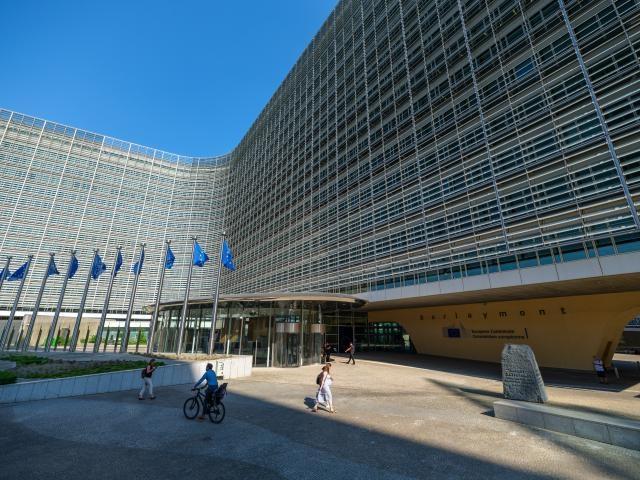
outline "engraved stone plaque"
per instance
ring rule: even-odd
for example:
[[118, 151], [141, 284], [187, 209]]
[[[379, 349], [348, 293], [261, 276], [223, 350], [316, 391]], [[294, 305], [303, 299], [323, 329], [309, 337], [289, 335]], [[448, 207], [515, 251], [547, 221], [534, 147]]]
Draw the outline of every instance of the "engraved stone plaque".
[[548, 399], [543, 381], [532, 349], [527, 345], [508, 344], [504, 346], [502, 353], [502, 373], [504, 396], [506, 399], [517, 400], [540, 403], [545, 403]]

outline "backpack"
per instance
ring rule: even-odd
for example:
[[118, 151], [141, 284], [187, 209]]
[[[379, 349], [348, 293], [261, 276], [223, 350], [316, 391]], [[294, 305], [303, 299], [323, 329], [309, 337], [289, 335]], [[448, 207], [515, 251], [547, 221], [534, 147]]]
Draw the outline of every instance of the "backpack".
[[143, 370], [142, 368], [141, 374], [141, 378], [144, 378], [142, 379], [146, 378], [146, 366]]
[[318, 375], [316, 379], [316, 383], [317, 385], [321, 385], [322, 381], [322, 377], [324, 372], [322, 370]]

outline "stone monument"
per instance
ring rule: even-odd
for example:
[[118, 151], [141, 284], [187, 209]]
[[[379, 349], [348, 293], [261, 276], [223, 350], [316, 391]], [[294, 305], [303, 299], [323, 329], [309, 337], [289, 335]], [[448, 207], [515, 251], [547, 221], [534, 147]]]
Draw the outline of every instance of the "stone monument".
[[501, 357], [502, 365], [502, 375], [504, 395], [505, 399], [518, 400], [540, 403], [545, 403], [548, 399], [543, 381], [533, 351], [528, 345], [506, 344], [503, 349]]

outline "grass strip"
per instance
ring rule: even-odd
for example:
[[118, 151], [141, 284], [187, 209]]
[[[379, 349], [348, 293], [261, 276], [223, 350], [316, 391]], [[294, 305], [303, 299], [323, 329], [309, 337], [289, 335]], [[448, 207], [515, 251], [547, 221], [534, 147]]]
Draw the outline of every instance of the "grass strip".
[[49, 363], [49, 359], [45, 357], [41, 357], [32, 355], [11, 354], [0, 357], [0, 360], [4, 360], [14, 362], [16, 363], [16, 366], [29, 365], [41, 365]]
[[[86, 375], [115, 372], [126, 370], [142, 369], [149, 363], [145, 361], [131, 361], [133, 362], [118, 363], [87, 367], [80, 367], [63, 371], [51, 373], [40, 373], [36, 372], [27, 374], [22, 378], [40, 379], [47, 378], [62, 378]], [[156, 366], [161, 366], [165, 364], [162, 362], [156, 362]]]

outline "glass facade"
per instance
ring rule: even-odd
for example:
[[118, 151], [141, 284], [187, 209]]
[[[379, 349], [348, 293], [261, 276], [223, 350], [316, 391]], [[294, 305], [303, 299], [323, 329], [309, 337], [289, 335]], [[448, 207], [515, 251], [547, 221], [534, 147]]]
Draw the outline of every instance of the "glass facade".
[[355, 293], [545, 263], [560, 248], [555, 261], [568, 261], [603, 250], [613, 235], [632, 246], [639, 241], [638, 207], [640, 203], [640, 62], [640, 2], [632, 0], [601, 1], [347, 0], [340, 2], [231, 156], [228, 229], [237, 254], [238, 271], [224, 280], [225, 291], [315, 291]]
[[[297, 299], [265, 300], [235, 300], [221, 299], [215, 327], [215, 351], [237, 354], [253, 355], [255, 366], [293, 367], [321, 362], [325, 344], [329, 344], [337, 352], [343, 352], [350, 341], [354, 341], [360, 350], [410, 351], [412, 346], [402, 327], [395, 323], [368, 323], [367, 313], [358, 310], [362, 302], [331, 300], [305, 299], [301, 297]], [[182, 351], [190, 354], [207, 353], [211, 328], [212, 303], [198, 302], [190, 305], [187, 314]], [[157, 335], [152, 346], [152, 351], [165, 352], [175, 352], [182, 304], [166, 304], [162, 308], [157, 329]]]
[[[57, 253], [55, 259], [62, 275], [49, 278], [41, 306], [42, 310], [55, 310], [71, 248], [76, 249], [81, 268], [69, 283], [63, 305], [65, 311], [77, 310], [94, 249], [99, 247], [101, 256], [111, 271], [117, 245], [122, 247], [124, 264], [114, 283], [110, 306], [111, 312], [126, 312], [134, 276], [129, 267], [135, 262], [134, 249], [141, 243], [146, 243], [145, 261], [136, 296], [136, 312], [154, 302], [158, 283], [165, 239], [170, 239], [177, 260], [174, 268], [166, 272], [163, 298], [167, 300], [183, 298], [191, 249], [191, 236], [195, 234], [210, 253], [218, 248], [224, 213], [228, 170], [227, 157], [197, 158], [179, 156], [0, 109], [0, 181], [4, 187], [0, 192], [0, 256], [12, 255], [11, 271], [17, 269], [30, 253], [34, 256], [20, 305], [24, 309], [32, 309], [51, 252]], [[215, 286], [217, 265], [210, 261], [203, 270], [193, 276], [191, 291], [194, 296], [212, 296]], [[85, 311], [102, 311], [109, 275], [104, 274], [91, 283]], [[15, 283], [5, 283], [0, 293], [0, 309], [9, 310], [16, 292]]]
[[[32, 308], [49, 251], [56, 252], [59, 269], [65, 269], [69, 250], [76, 247], [82, 268], [65, 298], [64, 311], [77, 309], [92, 250], [97, 246], [110, 266], [117, 245], [123, 246], [125, 265], [131, 264], [135, 244], [147, 242], [147, 257], [137, 294], [136, 314], [154, 303], [160, 274], [163, 239], [170, 239], [178, 262], [166, 276], [162, 303], [182, 301], [193, 234], [214, 259], [223, 226], [227, 232], [238, 270], [221, 274], [221, 290], [224, 295], [274, 292], [366, 294], [380, 290], [640, 251], [640, 0], [341, 0], [236, 148], [228, 154], [204, 159], [179, 156], [0, 109], [0, 207], [0, 256], [13, 255], [12, 272], [28, 253], [36, 255], [19, 308]], [[302, 301], [296, 305], [228, 304], [220, 310], [218, 349], [254, 350], [257, 358], [266, 359], [274, 336], [282, 339], [269, 361], [288, 366], [318, 356], [310, 326], [323, 324], [325, 340], [341, 346], [347, 338], [372, 348], [412, 348], [398, 324], [369, 325], [365, 313], [335, 308], [322, 312]], [[217, 262], [213, 261], [192, 277], [191, 297], [195, 299], [188, 321], [184, 350], [200, 351], [209, 340], [202, 325], [210, 325], [210, 306], [197, 306], [214, 295]], [[173, 350], [179, 310], [166, 307], [158, 337], [160, 350]], [[126, 267], [116, 279], [110, 311], [125, 311], [133, 277]], [[87, 311], [101, 311], [108, 275], [91, 284]], [[54, 309], [62, 278], [50, 278], [41, 309]], [[15, 294], [15, 284], [5, 284], [0, 293], [0, 308], [8, 310]]]

